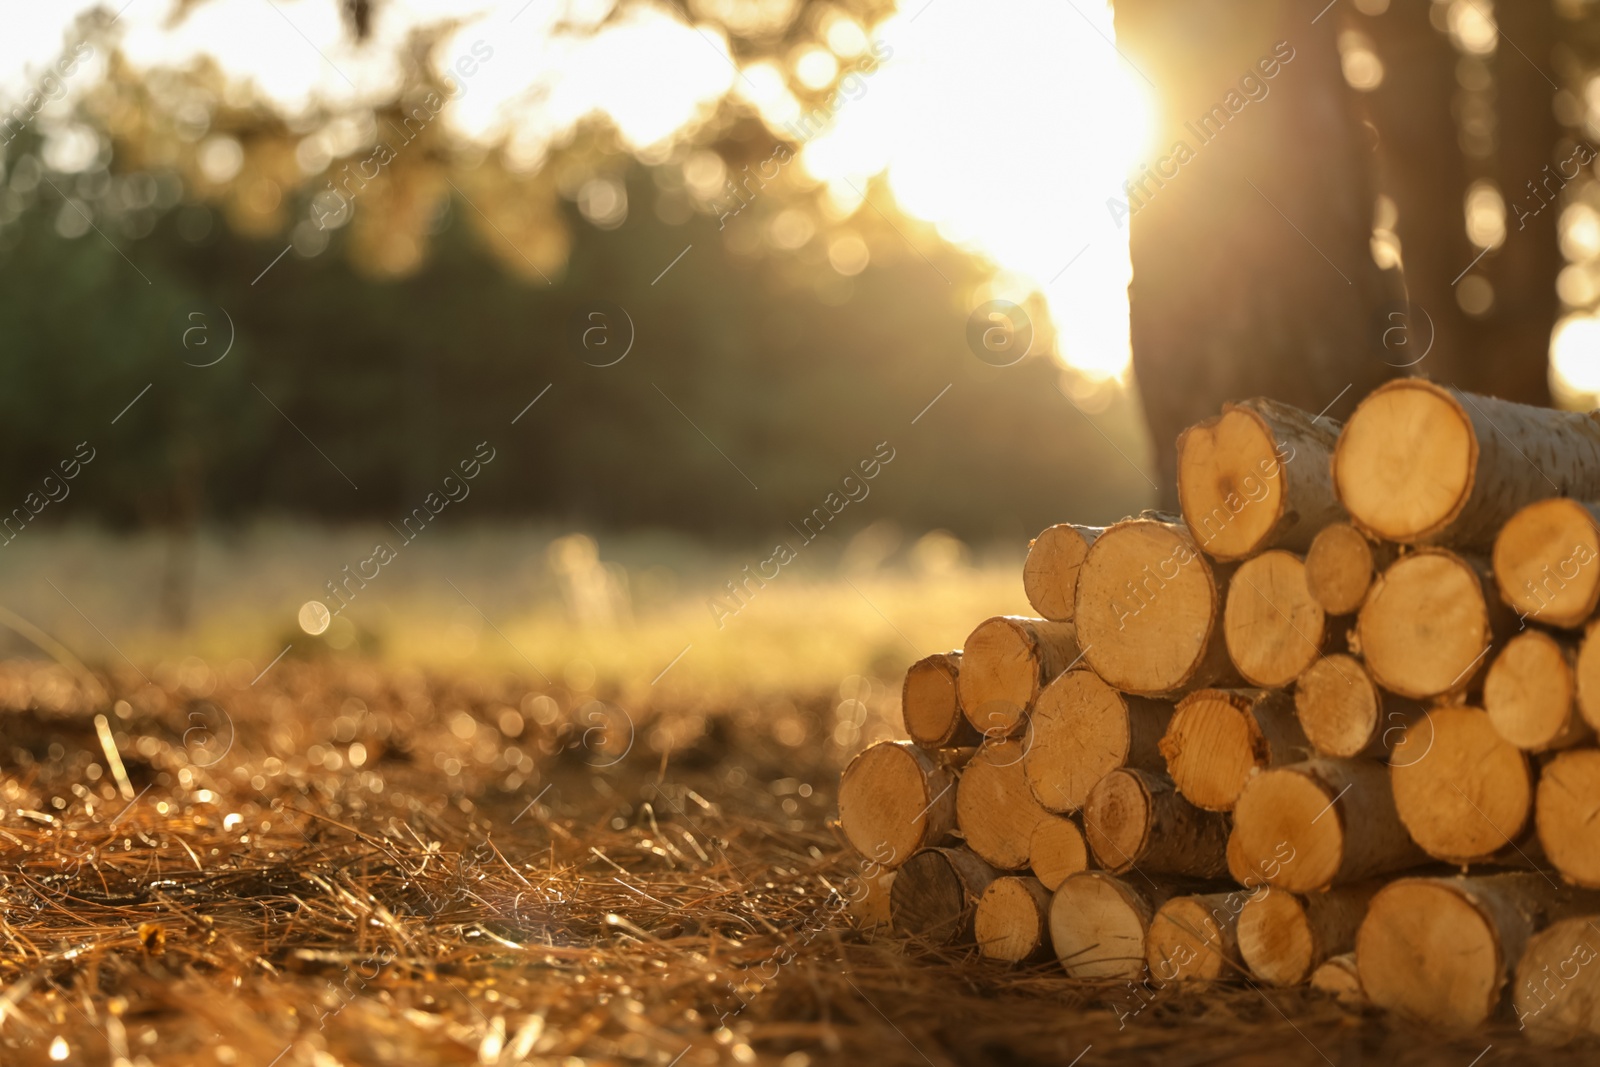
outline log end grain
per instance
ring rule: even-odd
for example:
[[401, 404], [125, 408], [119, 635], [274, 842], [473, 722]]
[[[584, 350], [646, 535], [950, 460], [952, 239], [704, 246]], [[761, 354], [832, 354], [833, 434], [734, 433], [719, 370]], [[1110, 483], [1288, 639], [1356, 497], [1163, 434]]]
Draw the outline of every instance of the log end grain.
[[1270, 762], [1269, 744], [1251, 710], [1252, 699], [1233, 691], [1209, 689], [1190, 694], [1179, 703], [1160, 745], [1169, 774], [1181, 794], [1194, 805], [1212, 811], [1231, 811], [1246, 780], [1255, 769]]
[[1547, 857], [1568, 882], [1588, 888], [1600, 888], [1600, 819], [1595, 818], [1600, 809], [1600, 750], [1580, 749], [1559, 754], [1543, 767], [1537, 789], [1536, 822], [1539, 841]]
[[1375, 537], [1402, 542], [1418, 542], [1443, 530], [1463, 509], [1471, 493], [1479, 448], [1470, 415], [1449, 391], [1419, 378], [1391, 380], [1366, 397], [1347, 421], [1337, 443], [1333, 461], [1334, 483], [1340, 500], [1356, 522]]
[[1577, 712], [1575, 679], [1568, 656], [1556, 639], [1541, 631], [1527, 630], [1512, 638], [1490, 665], [1483, 689], [1484, 708], [1499, 736], [1522, 750], [1537, 752], [1567, 745], [1590, 733]]
[[1532, 812], [1533, 786], [1531, 770], [1526, 754], [1500, 737], [1484, 711], [1464, 705], [1432, 708], [1417, 728], [1431, 744], [1425, 752], [1408, 756], [1409, 762], [1391, 761], [1390, 777], [1396, 809], [1412, 840], [1432, 857], [1452, 863], [1481, 862], [1506, 847], [1521, 835]]
[[964, 717], [960, 706], [958, 681], [961, 653], [939, 653], [919, 660], [908, 669], [902, 688], [902, 716], [907, 734], [914, 743], [927, 748], [955, 747], [976, 744], [978, 736]]
[[861, 854], [890, 869], [899, 866], [920, 848], [938, 844], [955, 825], [954, 776], [927, 753], [905, 742], [881, 742], [863, 751], [852, 760], [842, 775], [839, 791], [840, 822], [847, 841]]
[[1214, 878], [1225, 873], [1228, 824], [1224, 815], [1199, 809], [1177, 794], [1170, 780], [1156, 773], [1125, 768], [1111, 772], [1094, 787], [1082, 814], [1086, 838], [1097, 865], [1116, 874], [1135, 869], [1143, 874], [1158, 873]]
[[1259, 772], [1244, 786], [1234, 811], [1234, 826], [1230, 846], [1235, 866], [1241, 866], [1254, 880], [1292, 891], [1316, 891], [1333, 883], [1344, 864], [1347, 842], [1345, 820], [1335, 803], [1336, 790], [1317, 777], [1292, 766]]
[[1455, 1030], [1469, 1030], [1483, 1023], [1498, 1005], [1506, 980], [1507, 964], [1494, 923], [1466, 894], [1437, 879], [1400, 879], [1375, 894], [1357, 935], [1356, 958], [1361, 987], [1374, 1004], [1420, 1021]]
[[1145, 968], [1145, 940], [1154, 909], [1138, 891], [1112, 875], [1091, 871], [1069, 876], [1052, 898], [1049, 917], [1052, 945], [1063, 967], [1070, 977], [1092, 979], [1138, 979]]
[[1078, 655], [1073, 624], [1001, 615], [984, 621], [971, 633], [964, 644], [958, 683], [959, 703], [972, 726], [986, 738], [1008, 737], [1021, 729], [1025, 714], [1037, 697], [1043, 681], [1062, 671]]
[[1293, 986], [1305, 981], [1321, 961], [1316, 935], [1302, 899], [1281, 889], [1264, 889], [1252, 896], [1241, 909], [1237, 933], [1241, 956], [1252, 973], [1267, 983], [1280, 986]]
[[1308, 740], [1321, 754], [1337, 757], [1352, 757], [1367, 751], [1391, 724], [1384, 722], [1382, 695], [1359, 660], [1347, 654], [1337, 653], [1318, 659], [1296, 680], [1295, 703], [1297, 717]]
[[1119, 690], [1151, 697], [1212, 683], [1230, 670], [1219, 634], [1223, 588], [1183, 527], [1151, 519], [1136, 519], [1110, 526], [1091, 546], [1079, 575], [1075, 622], [1086, 659], [1098, 675]]
[[974, 919], [975, 938], [982, 956], [1004, 962], [1018, 962], [1038, 958], [1048, 950], [1047, 914], [1050, 900], [1050, 893], [1034, 878], [1016, 876], [1001, 876], [990, 883], [978, 901]]
[[1348, 523], [1334, 523], [1319, 531], [1313, 540], [1305, 558], [1305, 578], [1310, 595], [1331, 615], [1348, 615], [1358, 610], [1370, 587], [1374, 575], [1375, 559], [1372, 543], [1353, 525]]
[[1045, 888], [1053, 892], [1071, 875], [1089, 869], [1089, 851], [1083, 834], [1075, 822], [1063, 816], [1053, 816], [1039, 820], [1031, 836], [1029, 848], [1031, 870]]
[[1100, 529], [1059, 523], [1044, 530], [1031, 542], [1023, 570], [1024, 590], [1031, 605], [1044, 619], [1069, 622], [1073, 620], [1078, 574], [1090, 546]]
[[1326, 634], [1326, 615], [1321, 605], [1311, 596], [1306, 580], [1305, 565], [1292, 553], [1272, 549], [1241, 564], [1229, 584], [1224, 615], [1224, 632], [1229, 656], [1243, 678], [1251, 684], [1268, 688], [1288, 685], [1319, 657]]
[[1565, 1045], [1581, 1034], [1600, 1034], [1600, 966], [1595, 965], [1600, 955], [1600, 915], [1584, 915], [1560, 920], [1531, 937], [1515, 969], [1512, 994], [1513, 1008], [1520, 1027], [1532, 1041], [1548, 1045]]
[[1052, 815], [1038, 803], [1028, 785], [1023, 767], [1025, 747], [1021, 741], [1013, 739], [986, 743], [972, 758], [964, 769], [955, 793], [956, 820], [968, 847], [990, 864], [1002, 870], [1018, 870], [1028, 866], [1030, 843], [1036, 824]]
[[1098, 865], [1113, 873], [1122, 873], [1134, 867], [1146, 850], [1153, 827], [1153, 799], [1138, 775], [1119, 770], [1106, 775], [1091, 792], [1083, 813], [1086, 840]]
[[1042, 690], [1030, 720], [1032, 743], [1024, 762], [1029, 782], [1037, 799], [1050, 811], [1075, 812], [1083, 806], [1091, 789], [1107, 773], [1128, 764], [1134, 746], [1135, 714], [1150, 719], [1155, 713], [1143, 708], [1130, 709], [1129, 700], [1088, 669], [1075, 669], [1063, 673]]
[[1579, 648], [1574, 668], [1575, 672], [1578, 707], [1586, 723], [1593, 729], [1600, 731], [1600, 618], [1589, 624]]
[[1369, 1002], [1361, 987], [1354, 953], [1344, 953], [1326, 960], [1311, 973], [1309, 983], [1312, 988], [1336, 998], [1341, 1004], [1354, 1009], [1366, 1007]]
[[1284, 512], [1283, 470], [1274, 433], [1265, 420], [1247, 407], [1233, 406], [1221, 415], [1188, 428], [1178, 438], [1178, 486], [1182, 516], [1204, 551], [1221, 561], [1246, 558], [1267, 545]]
[[1502, 527], [1495, 540], [1491, 562], [1503, 601], [1527, 620], [1558, 627], [1577, 627], [1592, 615], [1600, 599], [1600, 533], [1596, 526], [1596, 506], [1561, 497], [1534, 502], [1517, 511]]
[[1357, 634], [1367, 668], [1379, 684], [1397, 694], [1418, 700], [1465, 690], [1481, 667], [1493, 634], [1481, 578], [1471, 565], [1447, 550], [1421, 550], [1400, 558], [1379, 576], [1358, 615]]
[[1237, 902], [1229, 899], [1232, 894], [1219, 894], [1173, 897], [1162, 904], [1151, 921], [1146, 940], [1146, 961], [1152, 972], [1162, 981], [1181, 980], [1224, 981], [1237, 979], [1242, 971], [1236, 934]]

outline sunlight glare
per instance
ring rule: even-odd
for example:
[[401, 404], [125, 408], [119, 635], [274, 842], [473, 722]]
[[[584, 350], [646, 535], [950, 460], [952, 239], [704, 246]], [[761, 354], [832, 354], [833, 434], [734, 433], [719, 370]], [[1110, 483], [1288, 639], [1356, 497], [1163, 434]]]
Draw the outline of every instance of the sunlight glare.
[[1600, 392], [1600, 318], [1587, 314], [1574, 314], [1561, 320], [1553, 332], [1551, 344], [1551, 365], [1553, 384], [1570, 393], [1592, 397]]
[[[1127, 231], [1112, 221], [1106, 206], [1148, 148], [1154, 125], [1147, 89], [1116, 51], [1109, 3], [1012, 0], [1002, 13], [935, 3], [864, 29], [837, 11], [820, 26], [831, 53], [814, 47], [795, 54], [802, 80], [818, 85], [842, 56], [834, 115], [803, 139], [802, 168], [825, 185], [821, 207], [837, 223], [864, 209], [861, 194], [881, 174], [900, 209], [932, 224], [944, 238], [1024, 280], [1046, 298], [1062, 362], [1093, 378], [1124, 378], [1129, 367]], [[402, 84], [405, 45], [421, 28], [453, 22], [430, 57], [440, 77], [469, 55], [478, 58], [440, 120], [465, 139], [505, 143], [511, 163], [531, 172], [588, 116], [606, 115], [634, 151], [662, 147], [687, 126], [707, 118], [728, 92], [751, 103], [775, 135], [791, 136], [800, 105], [771, 61], [736, 69], [726, 35], [716, 25], [689, 25], [657, 5], [622, 8], [597, 34], [588, 32], [616, 6], [609, 0], [563, 5], [492, 5], [483, 0], [396, 0], [383, 6], [364, 45], [350, 41], [333, 3], [264, 4], [256, 0], [211, 0], [174, 19], [181, 0], [153, 1], [124, 9], [112, 32], [134, 70], [189, 69], [213, 61], [231, 78], [230, 101], [244, 87], [294, 116], [329, 115], [382, 102]], [[0, 97], [15, 100], [75, 36], [74, 19], [99, 5], [93, 0], [21, 8], [0, 45]], [[54, 103], [38, 119], [43, 133], [69, 122], [71, 98]], [[74, 97], [103, 76], [103, 56], [71, 86]], [[306, 155], [314, 167], [327, 147], [318, 142]], [[951, 57], [959, 57], [964, 77], [952, 76]]]
[[[842, 105], [832, 125], [806, 144], [801, 159], [808, 172], [834, 186], [852, 182], [863, 189], [869, 177], [887, 169], [894, 198], [907, 213], [935, 223], [945, 238], [1029, 279], [1048, 299], [1064, 363], [1092, 377], [1122, 377], [1129, 366], [1127, 288], [1130, 277], [1126, 231], [1114, 225], [1105, 206], [1152, 137], [1149, 98], [1113, 47], [1094, 30], [1112, 35], [1108, 6], [1079, 5], [1094, 27], [1068, 7], [1043, 0], [1026, 0], [1011, 6], [1006, 19], [972, 19], [931, 7], [915, 21], [898, 15], [871, 35], [893, 53]], [[952, 79], [945, 56], [961, 55], [970, 77]]]

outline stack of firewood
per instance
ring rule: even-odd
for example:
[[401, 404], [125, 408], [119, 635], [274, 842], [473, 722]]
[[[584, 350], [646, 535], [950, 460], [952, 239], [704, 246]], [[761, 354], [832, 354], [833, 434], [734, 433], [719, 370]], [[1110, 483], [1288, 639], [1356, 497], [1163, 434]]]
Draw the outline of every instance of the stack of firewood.
[[1530, 407], [1401, 379], [1368, 395], [1345, 426], [1263, 398], [1232, 405], [1178, 439], [1181, 517], [1150, 513], [1103, 528], [1055, 525], [1032, 541], [1022, 580], [1037, 616], [983, 620], [958, 651], [927, 657], [910, 667], [902, 694], [907, 741], [883, 742], [860, 753], [844, 772], [839, 795], [841, 829], [865, 861], [860, 909], [902, 935], [940, 944], [974, 943], [983, 956], [1010, 962], [1056, 960], [1070, 977], [1134, 981], [1144, 990], [1193, 979], [1316, 986], [1439, 1024], [1469, 1028], [1506, 1009], [1541, 1032], [1599, 1031], [1600, 915], [1600, 621], [1600, 421], [1591, 416]]

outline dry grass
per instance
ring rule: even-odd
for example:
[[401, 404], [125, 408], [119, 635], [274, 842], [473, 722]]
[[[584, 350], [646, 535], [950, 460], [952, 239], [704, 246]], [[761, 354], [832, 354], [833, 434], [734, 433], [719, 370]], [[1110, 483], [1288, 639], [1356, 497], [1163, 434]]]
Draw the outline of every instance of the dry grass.
[[[270, 1065], [476, 1063], [1067, 1064], [1338, 1063], [1466, 1063], [1492, 1043], [1484, 1062], [1592, 1063], [1593, 1042], [1556, 1055], [1524, 1045], [1510, 1026], [1459, 1041], [1344, 1009], [1305, 993], [1238, 988], [1165, 992], [1124, 1026], [1105, 1005], [1114, 989], [1069, 981], [1050, 965], [1018, 971], [852, 931], [839, 900], [857, 870], [830, 827], [842, 722], [864, 735], [879, 729], [895, 702], [884, 686], [710, 705], [667, 701], [621, 714], [582, 695], [498, 673], [435, 675], [360, 662], [314, 663], [288, 658], [253, 687], [192, 660], [147, 682], [129, 669], [98, 682], [124, 702], [103, 704], [95, 684], [60, 667], [15, 662], [0, 667], [5, 743], [0, 752], [0, 1019], [0, 1062]], [[127, 798], [92, 721], [102, 712], [125, 767]]]

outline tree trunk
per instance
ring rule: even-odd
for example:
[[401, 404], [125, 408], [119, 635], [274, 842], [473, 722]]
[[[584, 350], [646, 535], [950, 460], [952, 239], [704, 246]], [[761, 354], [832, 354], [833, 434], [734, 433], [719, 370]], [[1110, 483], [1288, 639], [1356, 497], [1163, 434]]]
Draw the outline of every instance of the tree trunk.
[[1458, 55], [1448, 36], [1433, 27], [1428, 3], [1406, 0], [1391, 4], [1381, 16], [1354, 19], [1354, 24], [1371, 36], [1385, 75], [1377, 89], [1359, 96], [1363, 112], [1376, 132], [1378, 189], [1395, 202], [1398, 212], [1394, 230], [1401, 244], [1402, 267], [1409, 305], [1385, 326], [1395, 327], [1385, 354], [1398, 373], [1423, 374], [1466, 389], [1475, 329], [1482, 328], [1462, 311], [1452, 283], [1479, 252], [1466, 234], [1464, 200], [1471, 179], [1459, 139], [1455, 105]]
[[[1428, 3], [1393, 2], [1381, 16], [1354, 18], [1354, 23], [1371, 36], [1385, 72], [1381, 86], [1362, 97], [1367, 115], [1378, 133], [1379, 189], [1396, 203], [1404, 279], [1412, 307], [1404, 324], [1412, 344], [1391, 346], [1393, 362], [1404, 365], [1419, 357], [1432, 341], [1426, 359], [1408, 370], [1463, 389], [1530, 404], [1549, 404], [1547, 357], [1550, 333], [1560, 309], [1554, 283], [1563, 263], [1557, 240], [1558, 208], [1536, 209], [1565, 183], [1555, 175], [1554, 149], [1563, 134], [1552, 109], [1557, 18], [1550, 0], [1518, 0], [1493, 6], [1500, 31], [1499, 48], [1485, 60], [1462, 56], [1431, 23]], [[1481, 250], [1466, 236], [1464, 198], [1474, 178], [1492, 179], [1506, 202], [1506, 240], [1467, 270]], [[1462, 122], [1475, 91], [1460, 86], [1461, 64], [1484, 71], [1486, 101], [1477, 108], [1494, 118], [1488, 157], [1473, 161], [1463, 152]], [[1493, 304], [1476, 318], [1463, 311], [1457, 297], [1464, 273], [1490, 282]]]
[[1547, 198], [1564, 183], [1556, 174], [1555, 147], [1563, 135], [1553, 109], [1555, 67], [1552, 56], [1557, 42], [1557, 21], [1551, 0], [1517, 0], [1494, 5], [1501, 33], [1500, 46], [1492, 59], [1494, 86], [1501, 117], [1492, 174], [1508, 204], [1506, 243], [1480, 263], [1493, 287], [1494, 304], [1473, 334], [1471, 390], [1534, 405], [1549, 405], [1548, 360], [1550, 334], [1560, 310], [1555, 281], [1564, 264], [1557, 239], [1559, 204], [1519, 218], [1516, 203], [1530, 201], [1528, 183], [1533, 182]]
[[1207, 0], [1177, 5], [1157, 0], [1116, 0], [1115, 27], [1120, 48], [1154, 85], [1156, 113], [1165, 117], [1155, 142], [1161, 146], [1120, 199], [1126, 206], [1130, 240], [1133, 275], [1129, 298], [1133, 364], [1154, 442], [1166, 507], [1175, 502], [1175, 439], [1183, 428], [1216, 414], [1224, 401], [1263, 395], [1341, 419], [1361, 395], [1395, 372], [1382, 358], [1380, 319], [1391, 292], [1369, 249], [1373, 203], [1369, 150], [1341, 71], [1334, 17], [1313, 21], [1305, 6], [1283, 0]]

